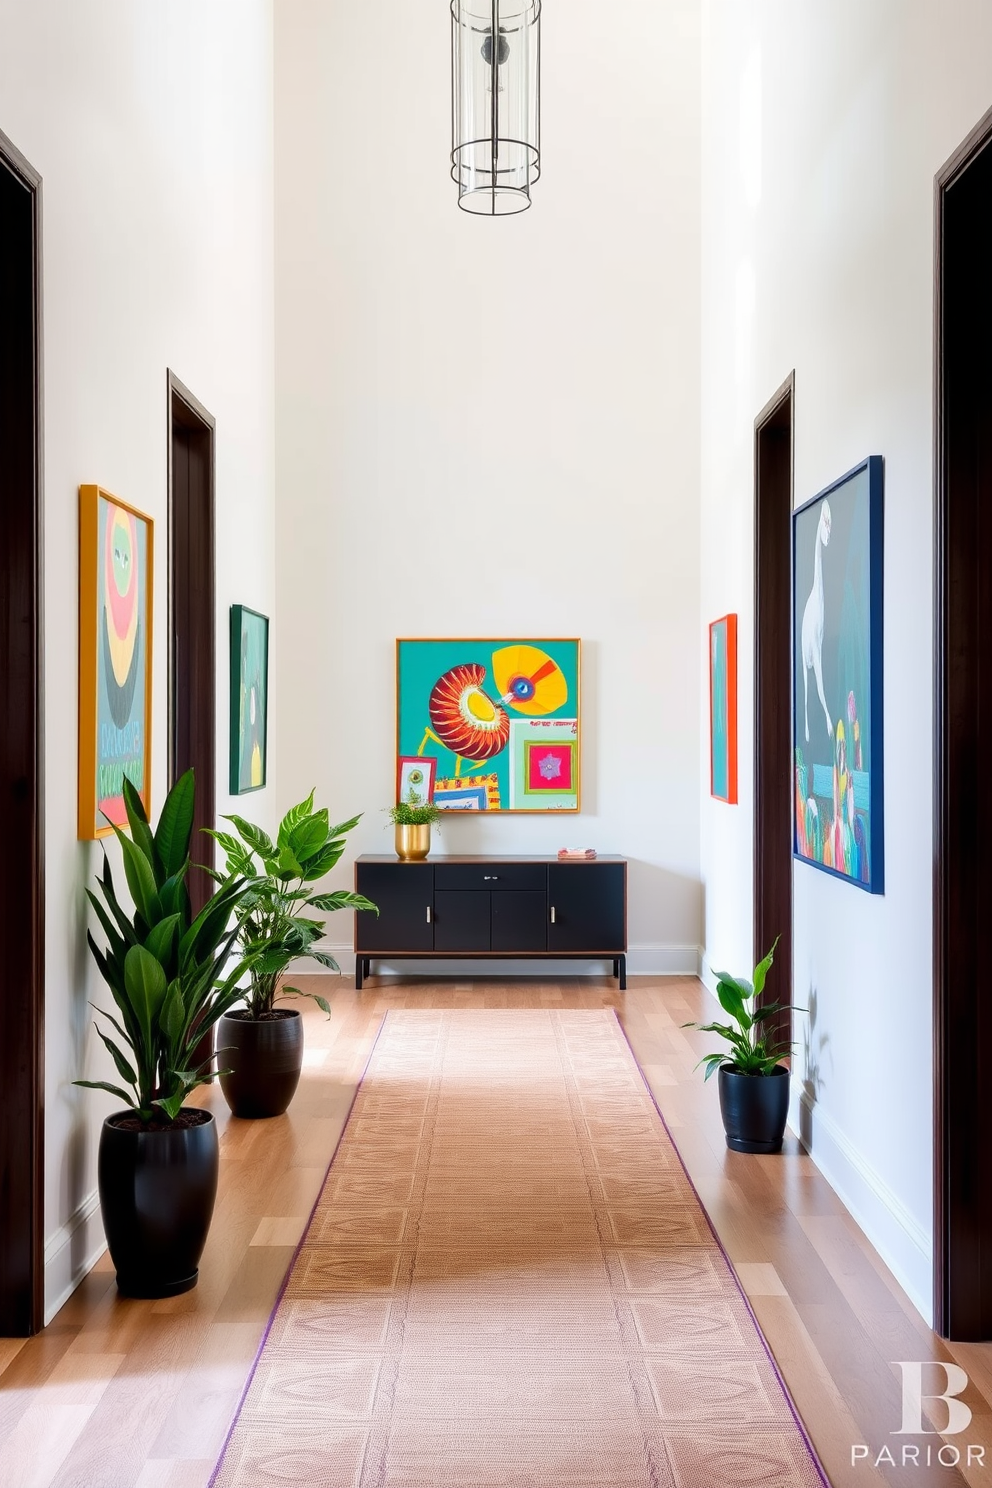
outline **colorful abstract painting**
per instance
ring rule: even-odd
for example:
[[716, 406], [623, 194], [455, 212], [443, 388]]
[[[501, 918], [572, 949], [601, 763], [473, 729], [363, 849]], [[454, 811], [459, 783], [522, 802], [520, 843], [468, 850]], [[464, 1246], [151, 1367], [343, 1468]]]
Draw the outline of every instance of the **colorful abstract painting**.
[[230, 698], [230, 794], [244, 794], [264, 787], [266, 782], [267, 742], [268, 618], [244, 606], [231, 606], [230, 640], [231, 689]]
[[794, 512], [793, 530], [795, 856], [873, 893], [884, 892], [883, 837], [882, 593], [883, 459], [874, 455]]
[[397, 778], [399, 791], [411, 760], [420, 760], [432, 776], [434, 804], [446, 811], [578, 812], [580, 800], [579, 693], [580, 644], [577, 639], [521, 640], [495, 638], [470, 640], [406, 639], [397, 640]]
[[436, 759], [415, 756], [401, 757], [397, 761], [397, 801], [415, 805], [427, 804], [433, 801], [436, 769]]
[[153, 572], [153, 524], [151, 519], [96, 485], [82, 485], [80, 491], [79, 741], [78, 836], [90, 840], [110, 834], [111, 824], [126, 825], [122, 782], [126, 775], [141, 795], [146, 812], [150, 814], [151, 722], [151, 656]]
[[737, 614], [729, 614], [712, 623], [709, 630], [711, 796], [728, 803], [736, 804], [738, 800], [737, 741]]

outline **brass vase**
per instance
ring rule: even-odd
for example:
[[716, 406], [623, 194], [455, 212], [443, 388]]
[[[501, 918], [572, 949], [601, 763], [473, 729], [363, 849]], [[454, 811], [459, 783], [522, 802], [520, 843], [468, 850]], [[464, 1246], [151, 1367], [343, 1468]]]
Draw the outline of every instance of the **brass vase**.
[[395, 825], [395, 848], [398, 858], [404, 861], [424, 860], [429, 853], [431, 828], [430, 822], [416, 825]]

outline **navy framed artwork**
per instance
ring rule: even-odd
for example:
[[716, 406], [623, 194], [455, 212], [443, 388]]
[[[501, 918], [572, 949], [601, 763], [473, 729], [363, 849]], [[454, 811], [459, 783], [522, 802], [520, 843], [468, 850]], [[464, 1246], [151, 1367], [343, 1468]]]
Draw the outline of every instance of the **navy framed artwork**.
[[230, 775], [229, 786], [231, 794], [238, 795], [263, 788], [266, 784], [267, 756], [268, 618], [244, 606], [232, 605], [230, 613]]
[[882, 695], [883, 457], [873, 455], [793, 512], [794, 778], [794, 856], [872, 893], [884, 892], [883, 716]]

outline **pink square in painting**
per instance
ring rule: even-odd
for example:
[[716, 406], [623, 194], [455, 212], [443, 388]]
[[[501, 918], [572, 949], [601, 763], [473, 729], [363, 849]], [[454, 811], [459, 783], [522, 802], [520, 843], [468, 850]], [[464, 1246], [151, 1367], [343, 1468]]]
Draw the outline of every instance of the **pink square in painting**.
[[543, 744], [535, 742], [528, 748], [528, 791], [558, 791], [569, 793], [573, 792], [572, 773], [573, 746], [569, 744]]

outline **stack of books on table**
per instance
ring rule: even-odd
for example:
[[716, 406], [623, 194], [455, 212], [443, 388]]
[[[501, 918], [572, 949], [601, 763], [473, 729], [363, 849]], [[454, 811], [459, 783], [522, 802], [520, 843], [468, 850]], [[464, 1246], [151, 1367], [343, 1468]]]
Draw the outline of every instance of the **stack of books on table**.
[[579, 860], [583, 861], [595, 859], [597, 855], [595, 848], [562, 848], [558, 850], [557, 856], [559, 860]]

